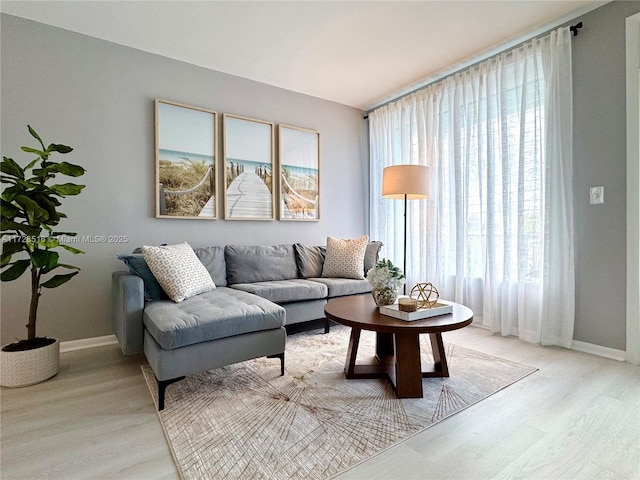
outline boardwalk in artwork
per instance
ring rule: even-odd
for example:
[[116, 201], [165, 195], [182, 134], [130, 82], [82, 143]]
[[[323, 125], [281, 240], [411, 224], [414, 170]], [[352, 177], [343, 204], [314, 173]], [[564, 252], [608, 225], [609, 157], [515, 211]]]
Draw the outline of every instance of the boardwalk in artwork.
[[214, 218], [215, 216], [215, 197], [211, 196], [209, 200], [207, 202], [203, 207], [198, 216], [201, 217], [205, 217]]
[[245, 172], [236, 177], [226, 191], [226, 218], [258, 218], [271, 219], [273, 216], [273, 200], [272, 195], [268, 188], [263, 181], [257, 174], [250, 172]]

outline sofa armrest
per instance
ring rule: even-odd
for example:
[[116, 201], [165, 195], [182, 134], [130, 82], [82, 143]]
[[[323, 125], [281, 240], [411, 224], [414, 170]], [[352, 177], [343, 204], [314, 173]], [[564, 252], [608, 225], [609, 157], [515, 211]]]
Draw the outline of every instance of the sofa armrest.
[[143, 280], [139, 277], [126, 271], [117, 271], [112, 273], [112, 290], [111, 313], [112, 327], [124, 355], [132, 355], [143, 351], [143, 335], [144, 287]]

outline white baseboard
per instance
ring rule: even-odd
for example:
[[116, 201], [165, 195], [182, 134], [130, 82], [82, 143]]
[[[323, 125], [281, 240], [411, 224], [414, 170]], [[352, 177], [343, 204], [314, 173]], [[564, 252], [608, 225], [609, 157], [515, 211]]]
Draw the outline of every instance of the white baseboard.
[[[118, 344], [115, 334], [105, 336], [88, 338], [70, 341], [61, 342], [60, 349], [61, 353], [99, 347]], [[574, 340], [572, 342], [571, 349], [584, 353], [590, 354], [623, 362], [627, 360], [626, 351], [611, 348]]]
[[571, 349], [581, 352], [590, 354], [623, 362], [627, 360], [627, 355], [626, 351], [611, 348], [574, 340], [572, 342]]
[[108, 336], [95, 337], [69, 341], [60, 342], [60, 352], [62, 353], [86, 349], [118, 344], [115, 335], [106, 335]]

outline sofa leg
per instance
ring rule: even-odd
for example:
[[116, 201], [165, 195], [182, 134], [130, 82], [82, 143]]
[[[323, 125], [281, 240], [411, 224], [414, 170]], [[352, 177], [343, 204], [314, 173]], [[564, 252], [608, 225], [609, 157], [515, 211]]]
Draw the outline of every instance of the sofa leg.
[[330, 329], [330, 320], [327, 318], [325, 318], [324, 333], [327, 334], [329, 333]]
[[173, 379], [165, 380], [161, 381], [156, 378], [158, 385], [158, 411], [162, 411], [164, 408], [165, 393], [167, 386], [173, 383], [183, 380], [186, 376], [182, 376]]
[[284, 376], [285, 370], [284, 363], [285, 359], [285, 355], [284, 352], [281, 353], [267, 356], [267, 358], [279, 358], [281, 362], [281, 376]]

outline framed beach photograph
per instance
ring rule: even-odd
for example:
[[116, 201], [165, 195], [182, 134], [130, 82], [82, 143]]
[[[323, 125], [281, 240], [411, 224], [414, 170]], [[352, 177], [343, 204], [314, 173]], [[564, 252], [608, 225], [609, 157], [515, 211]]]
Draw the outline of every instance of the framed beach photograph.
[[155, 99], [156, 182], [156, 218], [180, 218], [217, 219], [216, 170], [216, 112], [209, 110], [168, 101]]
[[225, 190], [224, 201], [225, 219], [232, 220], [271, 220], [275, 219], [274, 194], [274, 123], [228, 114], [223, 114], [224, 186]]
[[279, 178], [280, 186], [279, 219], [295, 221], [317, 221], [320, 217], [320, 138], [318, 131], [287, 125], [278, 125], [279, 154]]

